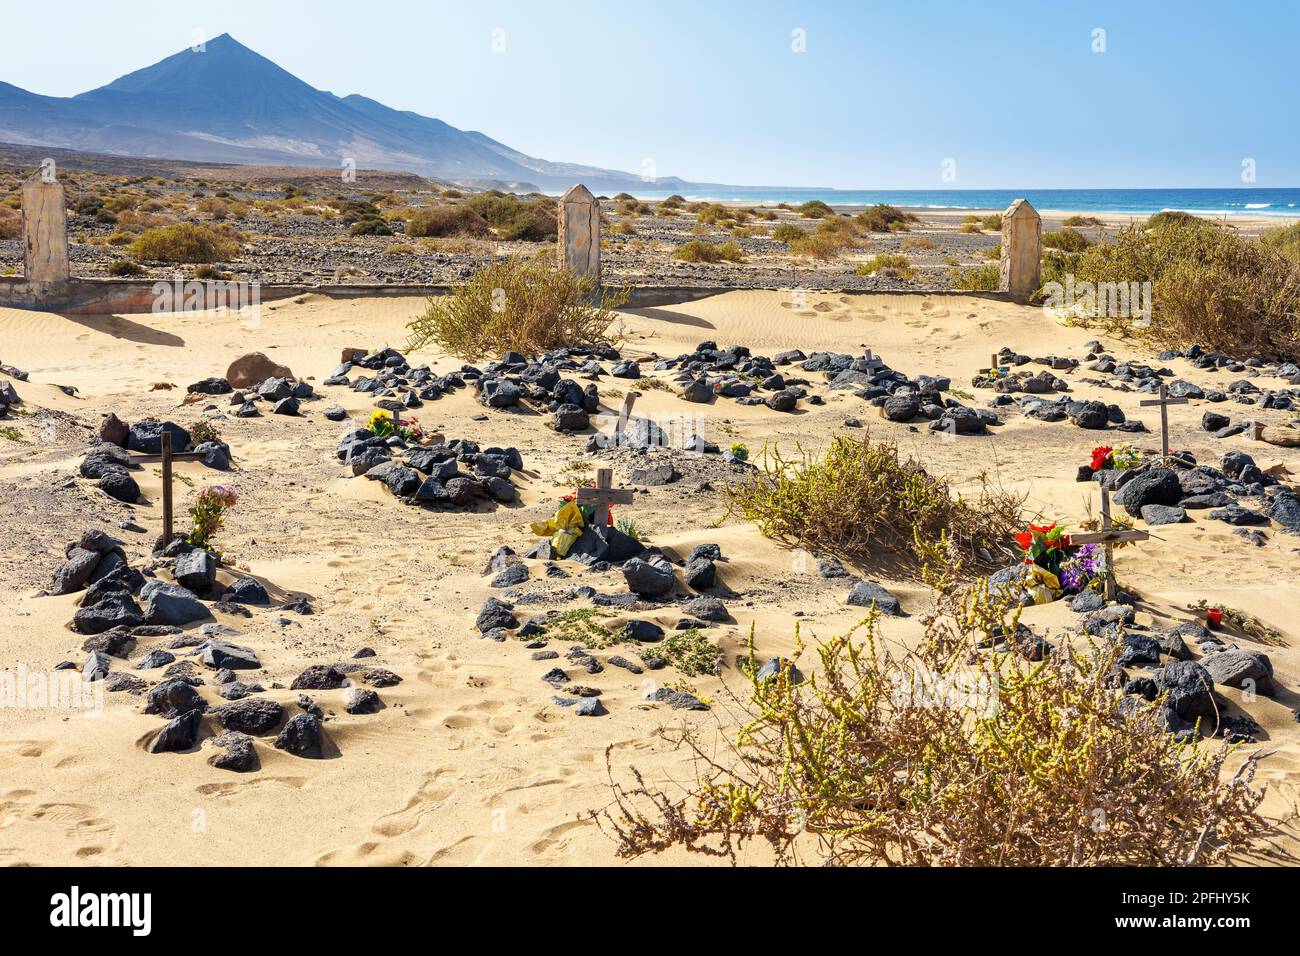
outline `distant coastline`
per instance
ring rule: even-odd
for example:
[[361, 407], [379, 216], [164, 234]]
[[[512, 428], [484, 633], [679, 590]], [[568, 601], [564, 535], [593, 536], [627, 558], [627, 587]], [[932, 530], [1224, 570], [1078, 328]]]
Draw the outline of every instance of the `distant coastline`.
[[683, 190], [645, 189], [632, 190], [639, 199], [660, 200], [676, 192], [689, 200], [752, 204], [801, 203], [818, 199], [839, 208], [885, 203], [905, 208], [930, 211], [1003, 210], [1016, 198], [1026, 198], [1041, 211], [1147, 216], [1165, 210], [1179, 210], [1204, 216], [1239, 217], [1300, 218], [1300, 188], [1156, 189], [1028, 189], [848, 190], [778, 187], [710, 187], [698, 194]]

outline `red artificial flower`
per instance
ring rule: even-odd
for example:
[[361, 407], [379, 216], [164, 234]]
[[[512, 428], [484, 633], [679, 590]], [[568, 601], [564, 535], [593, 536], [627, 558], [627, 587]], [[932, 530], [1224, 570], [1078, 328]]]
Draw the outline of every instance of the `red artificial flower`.
[[1110, 446], [1098, 446], [1092, 451], [1091, 467], [1093, 471], [1103, 470], [1113, 450]]
[[1031, 548], [1033, 541], [1033, 535], [1029, 532], [1020, 532], [1015, 535], [1015, 539], [1019, 545], [1023, 550], [1027, 551]]

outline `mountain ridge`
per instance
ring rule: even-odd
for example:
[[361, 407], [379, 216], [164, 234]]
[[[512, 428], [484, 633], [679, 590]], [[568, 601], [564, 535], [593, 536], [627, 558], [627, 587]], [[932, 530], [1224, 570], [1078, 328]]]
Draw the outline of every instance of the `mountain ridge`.
[[263, 165], [270, 164], [339, 168], [346, 159], [363, 168], [412, 173], [455, 182], [492, 181], [536, 184], [546, 190], [562, 190], [580, 179], [596, 191], [642, 188], [675, 189], [706, 185], [671, 177], [649, 181], [634, 173], [532, 157], [476, 131], [464, 131], [438, 119], [395, 109], [356, 92], [343, 96], [316, 89], [226, 33], [207, 42], [202, 52], [186, 50], [124, 75], [99, 88], [66, 98], [43, 96], [0, 80], [0, 141], [154, 159]]

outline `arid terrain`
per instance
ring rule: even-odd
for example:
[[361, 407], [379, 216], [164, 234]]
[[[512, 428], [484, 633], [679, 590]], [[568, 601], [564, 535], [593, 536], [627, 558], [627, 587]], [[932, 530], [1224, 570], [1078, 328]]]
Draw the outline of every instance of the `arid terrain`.
[[[487, 408], [468, 386], [409, 410], [425, 431], [520, 451], [517, 503], [459, 509], [407, 506], [336, 458], [340, 434], [367, 424], [376, 396], [326, 383], [346, 350], [403, 349], [420, 298], [333, 299], [313, 295], [263, 306], [258, 322], [204, 313], [79, 317], [0, 309], [0, 379], [22, 399], [0, 425], [0, 661], [44, 675], [63, 661], [82, 669], [84, 636], [68, 629], [82, 594], [44, 595], [69, 543], [91, 528], [119, 537], [131, 566], [147, 567], [161, 524], [159, 465], [135, 471], [142, 503], [116, 502], [77, 471], [103, 416], [212, 424], [232, 453], [229, 474], [190, 460], [176, 464], [179, 516], [204, 483], [233, 483], [240, 497], [219, 533], [222, 584], [249, 575], [269, 591], [270, 605], [214, 609], [206, 632], [254, 649], [261, 667], [239, 674], [290, 713], [320, 707], [332, 759], [303, 759], [254, 739], [260, 769], [240, 774], [211, 765], [212, 741], [184, 752], [148, 753], [163, 718], [142, 711], [160, 671], [137, 668], [142, 654], [165, 649], [183, 663], [195, 643], [148, 636], [110, 666], [127, 677], [99, 711], [14, 706], [0, 709], [0, 862], [11, 864], [585, 864], [613, 862], [614, 845], [586, 815], [608, 803], [606, 758], [617, 776], [633, 766], [664, 787], [692, 779], [690, 758], [655, 735], [658, 728], [692, 725], [723, 743], [737, 727], [726, 688], [744, 692], [734, 661], [752, 627], [760, 658], [791, 653], [796, 623], [806, 642], [846, 631], [864, 611], [845, 602], [855, 577], [880, 582], [908, 615], [885, 620], [889, 640], [915, 642], [931, 593], [912, 576], [874, 565], [849, 568], [850, 577], [823, 577], [817, 559], [726, 515], [724, 486], [745, 476], [766, 447], [820, 449], [838, 434], [885, 436], [960, 491], [974, 494], [983, 479], [1027, 497], [1027, 518], [1056, 518], [1076, 527], [1097, 509], [1097, 484], [1075, 481], [1098, 443], [1158, 451], [1159, 410], [1138, 404], [1148, 397], [1082, 365], [1058, 368], [1072, 399], [1100, 399], [1145, 424], [1146, 431], [1092, 430], [1031, 417], [970, 382], [1000, 348], [1035, 359], [1086, 358], [1096, 331], [1065, 326], [1035, 308], [970, 296], [738, 291], [683, 305], [624, 312], [619, 354], [640, 363], [642, 378], [575, 375], [598, 386], [602, 413], [615, 414], [630, 389], [640, 392], [633, 415], [683, 421], [723, 451], [744, 444], [752, 464], [678, 451], [588, 450], [592, 429], [565, 434], [529, 407]], [[1289, 817], [1300, 769], [1300, 629], [1295, 620], [1300, 537], [1273, 521], [1242, 529], [1192, 510], [1186, 522], [1150, 528], [1152, 538], [1118, 552], [1119, 584], [1137, 596], [1137, 623], [1162, 626], [1198, 619], [1197, 601], [1240, 609], [1276, 630], [1265, 641], [1226, 631], [1239, 647], [1268, 654], [1277, 684], [1271, 696], [1216, 688], [1237, 729], [1260, 751], [1270, 819]], [[626, 593], [622, 574], [565, 560], [524, 559], [527, 578], [494, 588], [488, 559], [503, 545], [522, 555], [540, 539], [529, 528], [607, 465], [634, 502], [614, 509], [672, 561], [705, 544], [718, 545], [717, 582], [702, 592], [724, 602], [727, 619], [697, 627], [722, 652], [720, 676], [611, 666], [611, 656], [636, 657], [628, 645], [596, 646], [593, 673], [557, 634], [530, 650], [517, 636], [487, 640], [474, 623], [488, 597], [508, 597], [521, 620], [586, 607], [611, 632], [631, 618], [674, 630], [696, 596], [681, 584], [667, 601], [598, 603], [593, 597]], [[794, 364], [783, 370], [810, 383], [792, 413], [721, 397], [692, 405], [654, 361], [691, 352], [706, 340], [771, 356], [787, 350], [874, 355], [903, 374], [950, 377], [950, 395], [1001, 420], [985, 434], [954, 435], [884, 419], [875, 405]], [[402, 238], [350, 237], [335, 219], [235, 185], [253, 251], [230, 266], [268, 278], [320, 277], [359, 261], [373, 279], [447, 280], [474, 256], [401, 263], [383, 248]], [[689, 236], [695, 217], [635, 217], [636, 237], [612, 242], [607, 261], [615, 278], [648, 275], [664, 283], [752, 284], [909, 283], [849, 274], [858, 252], [830, 267], [793, 265], [770, 238], [743, 238], [748, 265], [689, 266], [655, 250]], [[1170, 408], [1170, 444], [1216, 466], [1226, 452], [1246, 452], [1283, 487], [1296, 488], [1300, 451], [1204, 430], [1206, 410], [1283, 426], [1295, 411], [1196, 399]], [[236, 418], [229, 394], [186, 393], [248, 352], [261, 351], [314, 389], [297, 414]], [[1290, 388], [1275, 366], [1206, 369], [1117, 340], [1100, 342], [1119, 362], [1148, 363], [1209, 393], [1242, 379], [1273, 393]], [[925, 235], [942, 246], [914, 253], [925, 284], [943, 285], [944, 254], [975, 264], [997, 235], [956, 232], [957, 219], [932, 217], [908, 232], [883, 235], [873, 253]], [[290, 689], [304, 668], [338, 662], [383, 667], [401, 680], [377, 690], [384, 706], [375, 714], [346, 713], [343, 689]], [[74, 216], [74, 272], [94, 272], [116, 256], [112, 246], [86, 244], [116, 227]], [[1064, 601], [1026, 609], [1023, 620], [1051, 642], [1067, 640], [1081, 618]], [[553, 666], [600, 693], [602, 716], [581, 717], [542, 676]], [[149, 182], [114, 187], [154, 191], [160, 217], [193, 203], [195, 189]], [[632, 471], [668, 461], [679, 477], [666, 485], [634, 479]], [[692, 695], [710, 710], [679, 710], [652, 697], [661, 688]], [[462, 362], [433, 350], [406, 357], [443, 375]], [[1251, 857], [1266, 862], [1295, 850], [1288, 829]], [[196, 691], [212, 707], [223, 703], [211, 672]], [[14, 264], [13, 242], [4, 244], [0, 266]], [[676, 852], [641, 862], [683, 862]]]

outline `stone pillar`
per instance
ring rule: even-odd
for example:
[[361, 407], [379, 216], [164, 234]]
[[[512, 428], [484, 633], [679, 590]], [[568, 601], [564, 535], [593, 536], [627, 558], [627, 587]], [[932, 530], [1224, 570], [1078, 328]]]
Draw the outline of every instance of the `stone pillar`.
[[558, 266], [580, 276], [588, 276], [600, 283], [600, 206], [592, 194], [583, 184], [577, 184], [569, 189], [561, 199], [558, 218]]
[[66, 282], [70, 276], [70, 271], [64, 187], [57, 180], [42, 171], [35, 174], [23, 184], [21, 196], [25, 247], [25, 279], [30, 285], [44, 286]]
[[1012, 300], [1024, 303], [1039, 286], [1041, 277], [1041, 218], [1027, 200], [1017, 198], [1003, 215], [999, 290], [1010, 293]]

